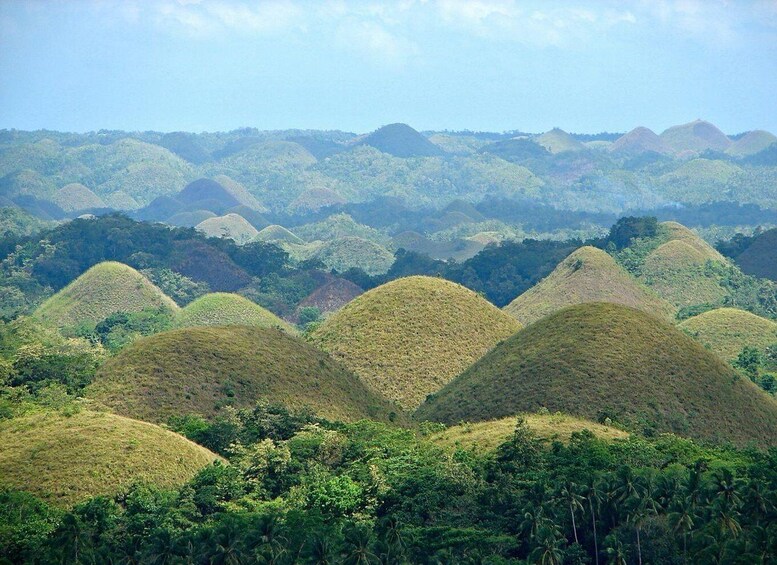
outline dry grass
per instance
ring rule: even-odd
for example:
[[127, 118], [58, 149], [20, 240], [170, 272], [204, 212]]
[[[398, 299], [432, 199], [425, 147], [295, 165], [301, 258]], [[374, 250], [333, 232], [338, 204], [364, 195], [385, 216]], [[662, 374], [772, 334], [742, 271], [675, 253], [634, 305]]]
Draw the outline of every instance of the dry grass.
[[67, 416], [52, 412], [36, 413], [0, 422], [0, 430], [3, 440], [0, 444], [0, 484], [29, 491], [49, 502], [59, 506], [68, 506], [92, 496], [115, 494], [134, 481], [146, 482], [165, 487], [174, 487], [182, 484], [193, 477], [199, 469], [218, 459], [216, 455], [179, 435], [154, 425], [107, 413], [83, 410], [73, 415]]
[[213, 326], [255, 326], [268, 328], [273, 327], [282, 329], [292, 334], [298, 333], [295, 328], [271, 312], [242, 296], [231, 293], [210, 293], [199, 298], [180, 310], [175, 321], [176, 327]]
[[371, 386], [407, 409], [414, 409], [431, 393], [437, 390], [502, 340], [510, 336], [521, 327], [518, 322], [470, 290], [449, 281], [428, 277], [409, 277], [396, 280], [365, 293], [328, 318], [312, 335], [312, 340], [360, 376]]
[[706, 312], [688, 319], [679, 324], [679, 328], [723, 358], [730, 361], [736, 359], [739, 353], [747, 346], [755, 347], [762, 350], [769, 346], [777, 344], [777, 323], [748, 312], [733, 308], [721, 308]]
[[248, 221], [238, 214], [230, 213], [225, 215], [206, 219], [197, 225], [196, 229], [209, 237], [226, 237], [231, 239], [239, 245], [242, 245], [255, 239], [259, 232]]
[[83, 210], [90, 208], [102, 208], [106, 206], [105, 202], [97, 195], [85, 186], [79, 183], [72, 183], [63, 187], [54, 194], [52, 201], [65, 211], [68, 212]]
[[283, 242], [301, 245], [305, 243], [303, 240], [284, 227], [279, 225], [270, 225], [259, 231], [255, 239], [259, 241], [272, 242]]
[[545, 408], [591, 419], [609, 416], [615, 421], [715, 441], [731, 441], [741, 445], [753, 441], [761, 445], [777, 445], [777, 402], [747, 379], [740, 378], [725, 362], [673, 326], [633, 309], [614, 304], [592, 303], [567, 308], [534, 323], [497, 347], [423, 404], [416, 413], [416, 418], [452, 424], [462, 421], [485, 421]]

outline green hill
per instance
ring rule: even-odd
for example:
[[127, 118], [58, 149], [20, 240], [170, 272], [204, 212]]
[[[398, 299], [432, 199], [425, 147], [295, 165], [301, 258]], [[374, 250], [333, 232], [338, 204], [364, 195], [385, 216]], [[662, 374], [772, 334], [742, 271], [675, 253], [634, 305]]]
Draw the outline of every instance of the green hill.
[[518, 297], [505, 307], [505, 311], [524, 324], [530, 324], [566, 306], [589, 302], [610, 302], [633, 307], [666, 319], [671, 319], [674, 315], [674, 308], [640, 283], [618, 265], [612, 257], [605, 252], [589, 246], [578, 249], [561, 262], [551, 274]]
[[352, 282], [345, 279], [335, 278], [314, 291], [299, 303], [297, 307], [297, 311], [305, 307], [313, 307], [318, 308], [322, 315], [335, 312], [353, 300], [364, 292], [361, 288]]
[[295, 234], [306, 241], [311, 242], [318, 240], [327, 241], [345, 237], [359, 237], [383, 245], [390, 243], [390, 238], [374, 228], [357, 222], [347, 213], [333, 214], [322, 221], [295, 227]]
[[678, 329], [640, 311], [616, 304], [592, 303], [570, 307], [555, 313], [526, 328], [495, 348], [423, 404], [416, 413], [417, 418], [451, 423], [490, 420], [545, 408], [585, 418], [600, 419], [605, 416], [641, 429], [672, 432], [700, 439], [733, 442], [742, 445], [752, 441], [762, 445], [777, 446], [777, 402], [747, 379], [741, 378], [724, 362]]
[[209, 293], [195, 300], [180, 310], [176, 318], [176, 326], [180, 327], [241, 325], [245, 326], [272, 327], [279, 328], [291, 333], [296, 333], [293, 327], [266, 309], [240, 295], [229, 293]]
[[549, 151], [554, 154], [569, 152], [581, 151], [585, 150], [585, 146], [566, 132], [558, 128], [555, 128], [534, 138], [535, 142]]
[[0, 446], [0, 485], [26, 490], [55, 505], [68, 506], [93, 496], [102, 495], [113, 496], [134, 482], [145, 482], [168, 488], [179, 486], [189, 480], [203, 467], [218, 459], [216, 455], [179, 435], [155, 425], [107, 413], [83, 410], [73, 415], [65, 416], [52, 412], [38, 413], [0, 421], [0, 430], [3, 440]]
[[284, 227], [279, 225], [270, 225], [258, 232], [255, 240], [269, 242], [283, 242], [295, 244], [304, 244], [303, 240]]
[[671, 127], [661, 133], [660, 139], [676, 153], [687, 151], [702, 152], [709, 149], [716, 151], [725, 151], [732, 143], [730, 139], [714, 125], [701, 119], [689, 123]]
[[777, 282], [777, 229], [772, 229], [763, 232], [755, 237], [750, 245], [741, 253], [735, 259], [737, 264], [746, 273], [758, 277], [767, 278]]
[[196, 229], [202, 232], [209, 237], [226, 237], [232, 239], [239, 245], [247, 243], [255, 239], [259, 232], [246, 220], [240, 215], [234, 213], [230, 213], [225, 215], [206, 219], [197, 225]]
[[98, 196], [84, 185], [77, 183], [72, 183], [63, 187], [54, 194], [51, 200], [66, 212], [71, 212], [93, 208], [102, 208], [106, 207], [105, 202]]
[[444, 154], [443, 150], [431, 142], [418, 132], [408, 125], [400, 123], [395, 123], [384, 126], [361, 139], [356, 145], [369, 145], [385, 153], [401, 158], [438, 156]]
[[325, 187], [313, 187], [303, 192], [292, 201], [287, 208], [288, 213], [302, 215], [317, 211], [328, 206], [332, 206], [346, 203], [346, 200], [336, 192]]
[[219, 184], [241, 204], [251, 209], [261, 213], [268, 212], [268, 209], [240, 183], [225, 175], [217, 175], [212, 179]]
[[707, 259], [714, 261], [726, 262], [726, 259], [716, 250], [690, 229], [680, 223], [672, 221], [661, 222], [660, 227], [667, 235], [668, 240], [677, 240], [685, 242], [701, 253], [705, 255]]
[[341, 361], [374, 388], [407, 409], [416, 408], [429, 393], [436, 391], [500, 341], [520, 329], [520, 324], [469, 289], [443, 279], [415, 276], [396, 280], [376, 288], [358, 297], [327, 319], [311, 336], [312, 341]]
[[[482, 453], [492, 451], [511, 437], [516, 427], [518, 416], [511, 416], [502, 419], [482, 422], [464, 423], [449, 427], [442, 431], [432, 434], [428, 439], [444, 447], [472, 450]], [[550, 441], [568, 442], [573, 433], [585, 430], [591, 431], [597, 438], [605, 440], [626, 439], [630, 434], [622, 430], [587, 420], [563, 414], [523, 414], [519, 415], [538, 438]]]
[[208, 210], [193, 210], [195, 211], [180, 212], [171, 216], [165, 220], [165, 223], [175, 226], [184, 227], [194, 227], [211, 218], [217, 218], [216, 214]]
[[44, 323], [63, 328], [76, 326], [83, 323], [95, 324], [117, 311], [134, 312], [149, 308], [165, 307], [175, 312], [179, 309], [173, 300], [167, 296], [140, 273], [131, 267], [117, 262], [104, 262], [92, 267], [63, 289], [40, 305], [33, 316]]
[[385, 248], [378, 244], [358, 237], [342, 237], [325, 242], [313, 253], [312, 257], [323, 262], [327, 269], [333, 269], [339, 272], [344, 272], [352, 268], [359, 268], [370, 275], [377, 275], [386, 273], [394, 262], [394, 255]]
[[768, 347], [777, 344], [777, 323], [745, 311], [733, 308], [718, 308], [690, 318], [680, 323], [678, 327], [723, 358], [730, 361], [736, 359], [739, 353], [747, 346], [754, 347], [762, 351]]
[[769, 132], [762, 130], [755, 130], [749, 132], [734, 142], [726, 149], [726, 153], [738, 157], [743, 157], [756, 154], [765, 149], [777, 141], [777, 137]]
[[653, 152], [661, 154], [668, 154], [672, 152], [671, 148], [656, 134], [648, 128], [644, 127], [637, 127], [614, 141], [612, 145], [608, 148], [610, 152], [617, 154], [630, 155], [636, 155], [647, 152]]
[[299, 339], [277, 329], [240, 326], [221, 326], [178, 329], [135, 341], [105, 363], [98, 371], [94, 381], [87, 389], [87, 395], [117, 413], [150, 421], [165, 421], [171, 416], [193, 413], [211, 417], [223, 406], [252, 407], [258, 401], [278, 402], [296, 410], [307, 406], [322, 417], [343, 420], [354, 420], [364, 418], [387, 420], [393, 407], [365, 386], [359, 379], [325, 354]]

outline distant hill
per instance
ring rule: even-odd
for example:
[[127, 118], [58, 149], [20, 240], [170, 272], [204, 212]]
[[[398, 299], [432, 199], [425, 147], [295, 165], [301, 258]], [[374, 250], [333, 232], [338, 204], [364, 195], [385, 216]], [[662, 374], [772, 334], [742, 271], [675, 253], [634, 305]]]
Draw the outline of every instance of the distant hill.
[[530, 324], [566, 306], [589, 302], [610, 302], [633, 307], [665, 319], [672, 319], [674, 315], [674, 308], [640, 283], [616, 263], [612, 257], [602, 250], [592, 247], [582, 247], [574, 252], [561, 262], [551, 274], [518, 297], [505, 307], [505, 311], [524, 324]]
[[83, 323], [96, 324], [111, 314], [119, 311], [130, 312], [140, 311], [147, 308], [167, 308], [174, 312], [178, 310], [176, 303], [140, 273], [131, 267], [118, 262], [104, 262], [92, 267], [67, 286], [40, 305], [33, 316], [42, 322], [61, 328], [73, 327]]
[[[224, 210], [242, 203], [223, 186], [215, 180], [205, 178], [201, 178], [190, 183], [174, 197], [180, 202], [186, 205], [190, 205], [204, 201], [213, 202], [217, 202]], [[220, 210], [211, 210], [219, 214]]]
[[324, 243], [313, 253], [313, 258], [320, 260], [326, 265], [327, 269], [333, 269], [339, 272], [344, 272], [352, 268], [359, 268], [370, 275], [385, 274], [394, 262], [394, 255], [385, 248], [378, 244], [361, 238], [349, 236], [330, 240]]
[[491, 348], [521, 327], [519, 323], [473, 292], [459, 285], [442, 279], [415, 276], [396, 280], [376, 288], [360, 296], [329, 317], [311, 336], [312, 341], [341, 361], [374, 388], [407, 409], [416, 408], [430, 392], [434, 392]]
[[401, 158], [438, 156], [445, 154], [443, 150], [431, 142], [418, 132], [408, 125], [400, 123], [395, 123], [384, 126], [361, 139], [355, 145], [369, 145], [385, 153]]
[[701, 119], [689, 123], [671, 127], [661, 133], [660, 139], [676, 153], [680, 153], [684, 151], [691, 151], [699, 153], [709, 150], [718, 151], [725, 151], [732, 143], [730, 139], [714, 125]]
[[259, 231], [256, 237], [256, 241], [275, 242], [283, 242], [297, 244], [304, 244], [303, 240], [295, 235], [290, 231], [282, 226], [278, 225], [271, 225]]
[[255, 239], [259, 231], [251, 225], [248, 221], [238, 214], [230, 213], [223, 216], [219, 216], [206, 219], [197, 225], [196, 229], [209, 237], [226, 237], [231, 239], [239, 245], [247, 243]]
[[305, 307], [313, 307], [318, 308], [322, 315], [332, 313], [337, 311], [364, 292], [361, 288], [352, 282], [345, 279], [335, 278], [314, 291], [299, 303], [297, 307], [297, 311]]
[[292, 201], [287, 208], [289, 213], [300, 215], [318, 211], [323, 208], [340, 204], [344, 204], [348, 201], [334, 191], [324, 187], [314, 187], [303, 192]]
[[416, 411], [416, 417], [453, 424], [462, 421], [483, 421], [536, 411], [541, 407], [581, 417], [601, 420], [605, 417], [643, 429], [647, 427], [659, 432], [668, 431], [695, 438], [744, 445], [752, 441], [764, 446], [777, 446], [777, 402], [747, 379], [739, 378], [727, 364], [676, 328], [642, 312], [621, 305], [592, 303], [568, 307], [531, 325], [499, 345], [428, 400]]
[[777, 137], [769, 132], [762, 130], [755, 130], [749, 132], [734, 142], [726, 149], [726, 153], [738, 157], [744, 157], [757, 154], [777, 142]]
[[268, 212], [268, 209], [240, 183], [229, 177], [222, 174], [214, 177], [213, 180], [218, 183], [222, 187], [242, 205], [261, 213]]
[[768, 347], [777, 344], [777, 323], [745, 311], [733, 308], [720, 308], [708, 311], [683, 321], [678, 327], [723, 358], [730, 361], [736, 359], [740, 352], [746, 347], [754, 347], [762, 351]]
[[145, 482], [164, 488], [178, 487], [188, 481], [202, 468], [219, 459], [215, 454], [179, 435], [155, 425], [107, 413], [83, 410], [73, 415], [66, 416], [52, 412], [34, 413], [16, 418], [0, 420], [0, 430], [3, 440], [0, 450], [0, 484], [31, 492], [52, 505], [67, 507], [91, 497], [101, 495], [112, 497], [133, 483]]
[[636, 155], [649, 152], [661, 154], [670, 154], [672, 150], [658, 135], [648, 128], [644, 127], [637, 127], [619, 138], [608, 148], [610, 152], [617, 154], [630, 155]]
[[165, 421], [171, 416], [193, 413], [211, 417], [223, 406], [252, 407], [259, 400], [281, 403], [295, 409], [310, 407], [318, 416], [346, 421], [367, 418], [387, 420], [393, 408], [376, 393], [370, 391], [359, 379], [323, 353], [299, 339], [277, 329], [240, 326], [222, 326], [179, 329], [135, 341], [101, 366], [94, 381], [87, 389], [87, 395], [117, 413], [152, 421]]
[[194, 227], [208, 219], [217, 217], [216, 214], [208, 210], [194, 210], [196, 211], [180, 212], [169, 217], [165, 222], [166, 223], [173, 226], [184, 227]]
[[270, 225], [271, 225], [267, 218], [259, 212], [245, 205], [242, 204], [226, 210], [226, 214], [236, 214], [243, 217], [248, 222], [257, 230], [261, 230]]
[[175, 322], [178, 327], [235, 325], [264, 327], [269, 328], [273, 327], [282, 329], [290, 333], [296, 333], [293, 327], [266, 309], [240, 295], [229, 293], [209, 293], [195, 300], [180, 310]]
[[84, 185], [77, 183], [72, 183], [63, 187], [54, 194], [52, 201], [65, 211], [71, 212], [93, 208], [105, 208], [106, 204], [102, 199]]
[[584, 145], [575, 139], [568, 133], [558, 128], [555, 128], [534, 138], [535, 142], [554, 154], [569, 152], [583, 151], [586, 149]]
[[458, 424], [447, 428], [443, 431], [432, 434], [429, 439], [433, 442], [444, 447], [468, 450], [484, 453], [492, 451], [505, 442], [514, 434], [518, 418], [523, 418], [530, 430], [539, 438], [544, 440], [568, 442], [573, 433], [588, 430], [598, 438], [604, 440], [626, 439], [631, 434], [617, 428], [600, 424], [593, 421], [558, 413], [559, 414], [523, 414], [490, 421]]
[[763, 232], [755, 237], [750, 245], [740, 254], [735, 259], [736, 262], [745, 273], [755, 276], [770, 279], [777, 282], [777, 229], [772, 229]]

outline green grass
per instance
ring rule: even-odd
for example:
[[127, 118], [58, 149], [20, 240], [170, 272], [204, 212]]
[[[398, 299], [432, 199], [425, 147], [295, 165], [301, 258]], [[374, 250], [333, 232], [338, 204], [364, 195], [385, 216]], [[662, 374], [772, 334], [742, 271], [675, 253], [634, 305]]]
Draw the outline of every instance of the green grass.
[[197, 225], [196, 229], [202, 232], [209, 237], [226, 237], [232, 239], [239, 245], [247, 243], [255, 239], [259, 232], [248, 221], [238, 214], [230, 213], [225, 215], [206, 219]]
[[755, 130], [749, 132], [732, 144], [725, 152], [729, 154], [738, 157], [743, 157], [755, 154], [765, 149], [777, 141], [777, 137], [769, 132], [762, 130]]
[[565, 152], [572, 152], [585, 150], [585, 146], [566, 132], [558, 128], [555, 128], [536, 137], [534, 141], [545, 148], [549, 151], [554, 154]]
[[297, 331], [289, 324], [271, 312], [240, 295], [229, 293], [209, 293], [197, 299], [181, 309], [176, 317], [175, 324], [178, 327], [211, 326], [232, 326], [236, 325], [266, 327], [264, 328], [276, 327], [293, 334]]
[[671, 149], [666, 145], [660, 137], [648, 128], [642, 127], [637, 127], [614, 141], [608, 149], [615, 154], [634, 155], [650, 151], [662, 154], [666, 154], [671, 153]]
[[678, 327], [723, 358], [730, 361], [736, 359], [740, 352], [747, 346], [754, 347], [762, 351], [769, 346], [777, 344], [777, 323], [748, 312], [733, 308], [718, 308], [690, 318], [682, 322]]
[[671, 432], [699, 439], [734, 442], [741, 445], [752, 441], [765, 446], [777, 446], [777, 402], [747, 379], [741, 378], [722, 360], [676, 328], [637, 310], [616, 304], [592, 303], [570, 307], [555, 313], [526, 328], [495, 348], [422, 405], [416, 413], [415, 418], [453, 424], [462, 421], [484, 421], [537, 411], [542, 407], [580, 417], [598, 420], [604, 417], [642, 429]]
[[106, 206], [105, 202], [93, 192], [83, 185], [79, 183], [70, 183], [56, 192], [52, 198], [52, 201], [65, 211], [68, 212], [83, 210], [90, 208], [102, 208]]
[[171, 416], [193, 413], [212, 418], [222, 406], [251, 407], [258, 401], [278, 402], [295, 409], [309, 407], [318, 415], [331, 419], [352, 420], [368, 417], [385, 420], [394, 407], [372, 392], [354, 375], [320, 351], [300, 340], [276, 329], [238, 326], [179, 329], [138, 340], [107, 361], [98, 371], [94, 381], [87, 390], [87, 395], [117, 413], [150, 421], [164, 422]]
[[666, 319], [672, 319], [674, 312], [673, 306], [657, 296], [618, 265], [612, 257], [605, 252], [593, 247], [582, 247], [574, 252], [561, 262], [551, 274], [518, 297], [505, 307], [505, 311], [524, 324], [530, 324], [560, 309], [571, 305], [589, 302], [610, 302], [633, 307]]
[[151, 424], [107, 413], [82, 410], [72, 415], [67, 416], [52, 412], [37, 413], [0, 421], [0, 484], [31, 492], [52, 504], [66, 507], [93, 496], [102, 495], [113, 496], [133, 482], [145, 482], [164, 487], [179, 486], [193, 477], [199, 469], [218, 459], [216, 455], [179, 435]]
[[71, 328], [85, 323], [94, 325], [116, 311], [136, 312], [149, 308], [167, 307], [174, 312], [180, 308], [168, 297], [139, 272], [129, 266], [115, 262], [103, 262], [91, 268], [59, 292], [44, 302], [34, 313], [34, 317], [44, 323], [61, 328]]
[[620, 429], [564, 414], [556, 414], [523, 414], [485, 422], [464, 423], [449, 427], [440, 432], [434, 433], [428, 437], [433, 442], [444, 447], [471, 450], [481, 453], [492, 451], [511, 437], [514, 432], [519, 417], [524, 419], [531, 431], [541, 440], [568, 442], [573, 433], [589, 430], [600, 439], [606, 440], [627, 439], [630, 434]]
[[324, 242], [311, 256], [323, 262], [327, 269], [344, 272], [352, 268], [359, 268], [372, 276], [386, 273], [394, 262], [394, 255], [384, 247], [371, 241], [366, 240], [359, 237], [343, 237]]
[[225, 175], [217, 175], [212, 179], [217, 182], [228, 192], [242, 204], [258, 212], [266, 212], [269, 210], [240, 183]]
[[283, 242], [297, 244], [304, 244], [303, 240], [284, 227], [279, 225], [270, 225], [258, 232], [256, 239], [260, 241], [273, 242]]
[[689, 123], [671, 127], [661, 133], [660, 138], [676, 153], [687, 151], [702, 152], [708, 149], [723, 151], [731, 145], [731, 141], [715, 125], [699, 119]]
[[313, 342], [342, 362], [374, 388], [407, 409], [414, 409], [431, 393], [437, 390], [498, 343], [520, 329], [520, 324], [469, 289], [442, 279], [415, 276], [399, 279], [383, 285], [360, 296], [327, 319], [311, 336]]

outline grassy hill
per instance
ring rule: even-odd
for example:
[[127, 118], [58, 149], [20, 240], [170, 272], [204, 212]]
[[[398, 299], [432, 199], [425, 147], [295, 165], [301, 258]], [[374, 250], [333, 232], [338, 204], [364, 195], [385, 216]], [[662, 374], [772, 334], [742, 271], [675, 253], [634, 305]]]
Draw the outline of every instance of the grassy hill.
[[361, 288], [352, 282], [345, 279], [336, 278], [325, 284], [314, 291], [299, 303], [297, 310], [306, 307], [317, 307], [322, 314], [335, 312], [353, 300], [364, 292]]
[[534, 138], [535, 142], [549, 151], [554, 154], [566, 152], [583, 151], [586, 147], [566, 132], [558, 128], [555, 128]]
[[666, 319], [671, 319], [674, 315], [674, 308], [640, 283], [616, 263], [614, 259], [605, 252], [589, 246], [578, 249], [561, 262], [551, 274], [518, 297], [505, 307], [505, 311], [524, 324], [530, 324], [566, 306], [589, 302], [610, 302], [630, 306]]
[[745, 311], [733, 308], [718, 308], [690, 318], [680, 323], [678, 327], [723, 358], [729, 360], [734, 360], [745, 346], [755, 347], [762, 351], [769, 346], [777, 344], [777, 323]]
[[83, 185], [79, 183], [70, 183], [56, 192], [52, 198], [52, 201], [65, 211], [70, 212], [95, 208], [102, 208], [106, 207], [105, 202], [93, 192]]
[[227, 237], [233, 240], [239, 245], [247, 243], [255, 239], [260, 232], [240, 215], [234, 213], [230, 213], [225, 215], [206, 219], [197, 225], [196, 229], [204, 233], [209, 237]]
[[726, 153], [738, 157], [743, 157], [756, 154], [777, 142], [777, 137], [769, 132], [762, 130], [755, 130], [747, 133], [733, 143], [726, 149]]
[[443, 155], [444, 151], [439, 147], [435, 145], [418, 132], [408, 125], [400, 123], [395, 123], [384, 126], [361, 139], [356, 145], [369, 145], [383, 152], [400, 158], [415, 157], [425, 157]]
[[313, 253], [312, 257], [323, 262], [327, 269], [333, 269], [339, 272], [344, 272], [352, 268], [360, 268], [370, 275], [382, 274], [388, 271], [394, 261], [394, 255], [381, 245], [358, 237], [343, 237], [325, 242]]
[[725, 151], [732, 143], [730, 139], [714, 125], [701, 119], [689, 123], [671, 127], [663, 132], [659, 137], [676, 153], [687, 151], [702, 152], [708, 149], [719, 151]]
[[165, 222], [170, 225], [182, 227], [194, 227], [211, 218], [217, 218], [216, 214], [208, 210], [196, 210], [194, 211], [180, 212], [173, 215], [166, 219]]
[[311, 336], [312, 341], [341, 361], [374, 388], [407, 409], [416, 408], [429, 393], [436, 391], [499, 342], [520, 329], [519, 323], [473, 292], [457, 284], [441, 279], [417, 276], [399, 279], [383, 285], [360, 296], [327, 319]]
[[182, 328], [135, 341], [104, 364], [87, 390], [87, 395], [117, 413], [150, 421], [166, 421], [170, 416], [194, 413], [209, 417], [215, 415], [222, 406], [250, 407], [260, 400], [282, 403], [291, 408], [309, 407], [321, 416], [345, 421], [366, 418], [387, 420], [392, 406], [365, 386], [359, 379], [325, 354], [297, 338], [277, 329], [239, 326]]
[[190, 479], [203, 467], [218, 459], [216, 455], [179, 435], [151, 424], [107, 413], [83, 410], [68, 417], [52, 412], [38, 413], [0, 421], [0, 433], [3, 439], [0, 449], [0, 484], [32, 492], [46, 501], [59, 506], [68, 506], [93, 496], [102, 495], [113, 496], [134, 482], [145, 482], [168, 488], [181, 485]]
[[294, 328], [271, 312], [240, 295], [229, 293], [209, 293], [195, 300], [180, 310], [176, 318], [176, 326], [180, 327], [237, 325], [280, 328], [291, 333], [296, 333]]
[[229, 208], [241, 204], [241, 202], [223, 186], [215, 180], [204, 178], [200, 178], [190, 183], [175, 196], [177, 200], [185, 204], [191, 204], [202, 201], [213, 201], [217, 202], [224, 208]]
[[269, 211], [265, 206], [245, 188], [242, 184], [227, 176], [222, 174], [214, 177], [213, 180], [223, 187], [227, 192], [239, 202], [239, 204], [261, 213]]
[[140, 273], [131, 267], [118, 262], [104, 262], [92, 267], [67, 286], [40, 305], [33, 316], [44, 323], [63, 328], [76, 326], [83, 323], [95, 324], [117, 311], [134, 312], [149, 308], [165, 307], [175, 312], [179, 309], [176, 303]]
[[714, 261], [726, 262], [726, 259], [716, 250], [693, 231], [680, 223], [672, 221], [661, 222], [660, 227], [666, 234], [669, 241], [676, 240], [683, 241], [701, 253], [705, 255], [707, 259]]
[[675, 327], [634, 309], [615, 304], [593, 303], [570, 307], [553, 314], [519, 332], [483, 357], [419, 408], [415, 417], [452, 424], [461, 421], [485, 421], [537, 410], [541, 408], [597, 420], [606, 416], [642, 429], [673, 432], [695, 438], [744, 444], [753, 441], [761, 445], [777, 445], [777, 402], [747, 379], [740, 378], [727, 364]]
[[647, 152], [653, 152], [661, 154], [667, 154], [672, 152], [671, 148], [656, 134], [648, 128], [644, 127], [637, 127], [615, 140], [608, 150], [614, 154], [635, 155]]
[[279, 225], [270, 225], [258, 232], [256, 239], [260, 241], [271, 242], [283, 242], [295, 244], [304, 244], [303, 240], [284, 227]]
[[755, 237], [750, 245], [740, 254], [735, 259], [737, 264], [745, 273], [762, 278], [768, 278], [777, 282], [777, 229], [772, 229], [764, 232]]
[[[472, 450], [482, 453], [492, 451], [511, 437], [515, 430], [518, 416], [512, 416], [492, 421], [459, 424], [433, 434], [428, 439], [444, 447]], [[543, 440], [568, 442], [573, 433], [585, 430], [591, 431], [596, 437], [605, 440], [625, 439], [629, 437], [629, 433], [619, 429], [576, 417], [560, 414], [520, 414], [534, 435]]]

